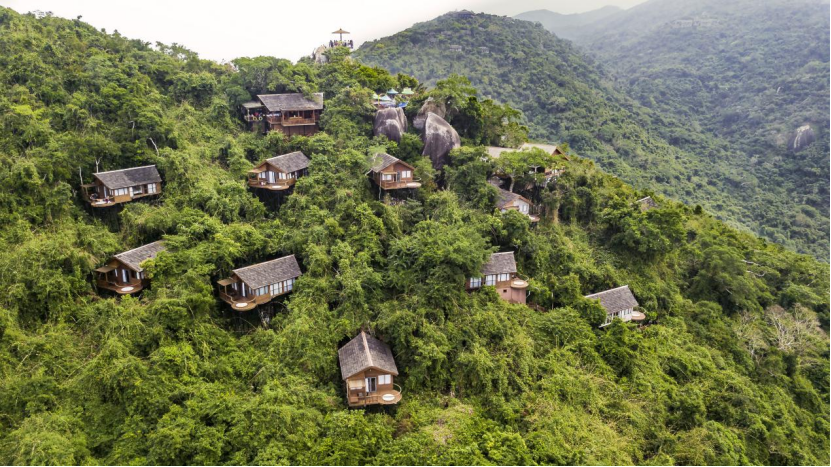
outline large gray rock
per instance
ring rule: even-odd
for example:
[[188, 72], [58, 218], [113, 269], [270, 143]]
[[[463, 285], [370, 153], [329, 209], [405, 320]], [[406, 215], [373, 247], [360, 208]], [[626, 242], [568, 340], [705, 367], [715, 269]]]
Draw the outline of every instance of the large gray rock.
[[796, 129], [791, 140], [790, 148], [794, 151], [800, 151], [815, 141], [815, 135], [813, 130], [810, 125], [804, 125]]
[[373, 130], [375, 136], [385, 136], [389, 139], [396, 142], [400, 142], [402, 136], [407, 129], [408, 123], [402, 108], [398, 107], [394, 108], [389, 108], [378, 110], [375, 117]]
[[432, 112], [442, 118], [442, 119], [446, 117], [446, 106], [442, 103], [436, 101], [431, 97], [423, 104], [413, 121], [413, 126], [419, 131], [423, 130], [428, 114]]
[[431, 112], [427, 114], [422, 137], [424, 144], [424, 149], [422, 154], [430, 157], [433, 166], [436, 170], [440, 170], [445, 165], [447, 155], [452, 149], [460, 147], [460, 137], [453, 127], [449, 124], [441, 117]]
[[324, 54], [327, 49], [326, 45], [320, 45], [312, 52], [312, 57], [315, 63], [322, 64], [326, 64], [328, 61], [328, 57]]

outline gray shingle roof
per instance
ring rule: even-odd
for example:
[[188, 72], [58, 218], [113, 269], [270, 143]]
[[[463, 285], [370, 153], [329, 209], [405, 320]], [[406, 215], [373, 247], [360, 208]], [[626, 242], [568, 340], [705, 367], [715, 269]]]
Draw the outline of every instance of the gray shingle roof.
[[511, 273], [516, 273], [517, 271], [515, 260], [513, 252], [504, 252], [502, 253], [496, 253], [492, 254], [489, 261], [483, 266], [481, 271], [482, 275], [489, 275]]
[[338, 350], [339, 361], [341, 369], [342, 379], [346, 379], [368, 368], [376, 368], [383, 371], [398, 376], [398, 371], [391, 350], [385, 343], [361, 331], [361, 333], [345, 345]]
[[376, 173], [381, 171], [396, 163], [401, 162], [402, 164], [409, 165], [390, 155], [385, 153], [378, 153], [374, 156], [371, 171]]
[[142, 270], [141, 263], [149, 259], [155, 258], [159, 252], [164, 251], [165, 247], [163, 241], [158, 241], [133, 249], [115, 255], [115, 258], [125, 265], [138, 272], [144, 271]]
[[288, 256], [242, 268], [233, 271], [245, 284], [254, 289], [277, 283], [289, 279], [299, 277], [301, 273], [299, 266], [294, 255]]
[[523, 143], [520, 149], [523, 150], [527, 150], [533, 148], [538, 148], [543, 150], [551, 154], [555, 154], [553, 153], [559, 149], [556, 145], [552, 145], [536, 143]]
[[631, 308], [637, 307], [639, 305], [628, 286], [628, 285], [585, 296], [586, 299], [599, 299], [601, 304], [606, 310], [607, 314], [617, 312]]
[[263, 106], [263, 104], [259, 101], [251, 101], [241, 104], [243, 108], [250, 109], [258, 108]]
[[323, 108], [323, 93], [314, 93], [311, 99], [307, 98], [301, 93], [288, 93], [284, 94], [274, 94], [258, 95], [257, 98], [263, 103], [269, 112], [292, 110], [319, 110]]
[[161, 178], [155, 165], [145, 166], [97, 173], [93, 176], [101, 181], [108, 189], [118, 189], [150, 183], [156, 183], [161, 182]]
[[309, 162], [309, 158], [299, 151], [296, 151], [291, 153], [285, 154], [267, 159], [267, 162], [273, 166], [278, 168], [284, 172], [288, 173], [297, 171], [308, 168]]
[[497, 187], [499, 191], [499, 197], [496, 204], [499, 209], [503, 209], [509, 204], [518, 199], [521, 199], [526, 202], [530, 205], [529, 201], [520, 195]]
[[493, 158], [497, 158], [501, 156], [502, 153], [510, 151], [518, 151], [518, 149], [514, 149], [501, 147], [487, 146], [486, 150], [489, 156]]

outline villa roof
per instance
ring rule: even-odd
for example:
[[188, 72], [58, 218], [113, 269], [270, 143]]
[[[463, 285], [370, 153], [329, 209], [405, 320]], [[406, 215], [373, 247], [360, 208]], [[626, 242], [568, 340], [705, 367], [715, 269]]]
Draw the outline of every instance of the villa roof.
[[323, 108], [323, 93], [313, 93], [311, 99], [307, 98], [301, 93], [287, 93], [283, 94], [270, 94], [258, 95], [257, 97], [267, 109], [270, 112], [293, 110], [319, 110]]
[[309, 158], [299, 151], [289, 153], [267, 159], [268, 163], [286, 173], [296, 172], [297, 171], [308, 168], [309, 162]]
[[380, 172], [389, 167], [397, 163], [403, 164], [411, 168], [413, 167], [397, 158], [386, 153], [378, 153], [374, 156], [371, 171], [376, 173]]
[[492, 254], [488, 262], [483, 266], [481, 271], [482, 275], [490, 275], [512, 273], [516, 273], [517, 271], [516, 264], [513, 252], [503, 252], [501, 253], [496, 253]]
[[149, 259], [155, 258], [159, 252], [164, 251], [165, 247], [163, 241], [158, 241], [130, 250], [115, 255], [114, 257], [123, 264], [137, 272], [142, 272], [141, 263]]
[[617, 288], [585, 296], [586, 299], [599, 299], [600, 303], [609, 314], [636, 307], [639, 305], [628, 286], [626, 285]]
[[288, 256], [257, 264], [234, 270], [233, 273], [241, 279], [250, 288], [255, 289], [280, 282], [290, 279], [299, 277], [301, 273], [299, 266], [294, 255]]
[[94, 177], [101, 181], [108, 189], [117, 189], [130, 187], [150, 183], [157, 183], [161, 182], [161, 178], [155, 165], [150, 165], [146, 166], [138, 167], [95, 173]]
[[520, 195], [501, 188], [497, 187], [499, 191], [499, 197], [496, 204], [499, 209], [503, 209], [507, 206], [511, 204], [515, 201], [519, 199], [524, 201], [530, 205], [530, 201]]
[[338, 350], [342, 379], [346, 379], [360, 372], [370, 368], [374, 368], [398, 376], [398, 371], [391, 350], [385, 343], [361, 331], [361, 333]]

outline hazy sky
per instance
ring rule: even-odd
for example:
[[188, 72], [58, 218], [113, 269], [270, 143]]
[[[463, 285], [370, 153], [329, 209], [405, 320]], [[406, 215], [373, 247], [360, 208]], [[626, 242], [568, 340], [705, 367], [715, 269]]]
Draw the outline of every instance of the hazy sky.
[[225, 62], [240, 56], [270, 55], [295, 60], [310, 53], [316, 47], [334, 38], [330, 32], [340, 28], [350, 31], [355, 44], [393, 34], [418, 22], [429, 20], [449, 11], [461, 9], [504, 15], [513, 15], [533, 9], [547, 9], [561, 13], [574, 13], [588, 11], [607, 5], [616, 5], [626, 9], [645, 0], [419, 0], [405, 3], [386, 0], [268, 0], [262, 1], [192, 0], [0, 0], [0, 5], [7, 6], [21, 13], [38, 10], [49, 11], [58, 16], [69, 18], [83, 16], [82, 20], [110, 32], [117, 29], [122, 35], [151, 42], [178, 43], [198, 53], [201, 57]]

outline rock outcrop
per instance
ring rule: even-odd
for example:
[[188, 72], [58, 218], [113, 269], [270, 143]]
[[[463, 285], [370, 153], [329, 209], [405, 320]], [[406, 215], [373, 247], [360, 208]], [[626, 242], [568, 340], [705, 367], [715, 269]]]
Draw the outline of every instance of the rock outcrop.
[[328, 62], [328, 57], [324, 53], [328, 48], [324, 45], [320, 45], [313, 51], [312, 56], [314, 62], [320, 64], [324, 64]]
[[795, 152], [803, 149], [815, 141], [815, 135], [813, 130], [810, 125], [803, 125], [795, 130], [789, 146]]
[[423, 104], [413, 121], [413, 126], [419, 131], [423, 130], [428, 114], [432, 112], [433, 113], [444, 119], [446, 115], [446, 108], [443, 104], [436, 101], [431, 97]]
[[452, 149], [460, 147], [460, 137], [453, 127], [437, 114], [430, 112], [426, 116], [422, 138], [424, 145], [424, 149], [422, 155], [426, 155], [430, 157], [433, 167], [437, 170], [442, 169], [446, 162], [447, 155]]
[[375, 136], [382, 135], [395, 142], [400, 142], [402, 136], [407, 129], [408, 123], [402, 108], [397, 107], [395, 108], [389, 108], [378, 110], [375, 117], [373, 131]]

